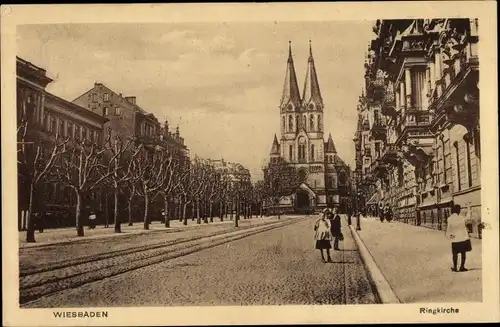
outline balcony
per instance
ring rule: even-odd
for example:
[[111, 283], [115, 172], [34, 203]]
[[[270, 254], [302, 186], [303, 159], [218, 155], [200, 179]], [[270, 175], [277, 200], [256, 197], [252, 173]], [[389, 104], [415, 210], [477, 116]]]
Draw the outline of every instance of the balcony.
[[386, 139], [387, 131], [387, 125], [384, 121], [380, 119], [376, 119], [373, 124], [371, 130], [371, 136], [372, 136], [377, 140], [384, 140]]
[[399, 161], [398, 154], [398, 149], [399, 148], [394, 145], [388, 145], [384, 150], [381, 156], [381, 160], [386, 164], [392, 165], [396, 165]]
[[392, 84], [391, 82], [388, 86], [382, 101], [381, 113], [386, 116], [393, 117], [397, 114], [395, 97]]

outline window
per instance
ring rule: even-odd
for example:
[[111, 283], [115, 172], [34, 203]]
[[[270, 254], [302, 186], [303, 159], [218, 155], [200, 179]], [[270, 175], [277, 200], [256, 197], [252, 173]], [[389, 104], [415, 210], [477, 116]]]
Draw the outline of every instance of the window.
[[92, 102], [97, 102], [97, 94], [96, 93], [92, 93]]
[[307, 126], [307, 120], [306, 115], [303, 116], [302, 125], [305, 130]]
[[456, 165], [456, 173], [457, 181], [456, 186], [457, 184], [457, 190], [460, 191], [461, 189], [461, 182], [460, 165], [458, 143], [459, 142], [454, 142], [455, 153]]
[[119, 107], [115, 107], [115, 115], [117, 116], [121, 115], [121, 108]]
[[67, 136], [65, 135], [64, 124], [64, 120], [60, 119], [59, 120], [59, 127], [58, 132], [59, 136], [63, 137]]
[[446, 160], [445, 143], [443, 139], [441, 139], [441, 147], [442, 151], [441, 151], [443, 163], [442, 165], [443, 169], [443, 182], [446, 183], [447, 183], [447, 169]]
[[54, 134], [57, 133], [57, 125], [56, 118], [52, 116], [51, 115], [50, 122], [50, 128], [49, 132], [54, 133]]
[[79, 125], [75, 125], [75, 139], [79, 140], [81, 136], [81, 129]]
[[109, 93], [104, 93], [104, 101], [107, 102], [109, 101]]
[[282, 118], [282, 130], [284, 131], [286, 126], [285, 119], [284, 115]]
[[306, 158], [305, 155], [306, 151], [305, 150], [306, 145], [306, 141], [304, 137], [301, 137], [299, 140], [299, 150], [298, 157], [299, 155], [299, 160], [304, 160]]
[[289, 117], [289, 131], [293, 131], [293, 118], [291, 114]]
[[310, 115], [310, 130], [313, 131], [314, 129], [314, 120], [313, 115]]
[[110, 115], [109, 114], [108, 107], [104, 107], [103, 111], [103, 115], [106, 116]]
[[466, 134], [464, 137], [465, 143], [466, 164], [467, 168], [467, 175], [468, 187], [472, 187], [472, 176], [471, 157], [471, 151], [470, 146], [471, 148], [470, 139], [470, 134]]
[[289, 145], [289, 155], [290, 161], [293, 161], [293, 145]]
[[73, 138], [73, 123], [69, 122], [67, 124], [67, 129], [66, 136], [69, 137]]
[[85, 140], [87, 139], [87, 130], [84, 126], [82, 129], [82, 139]]
[[413, 109], [422, 110], [424, 106], [424, 100], [426, 96], [424, 91], [425, 89], [424, 84], [426, 83], [425, 78], [425, 68], [419, 67], [414, 67], [411, 72], [411, 88], [412, 92], [411, 97], [412, 105]]
[[317, 122], [318, 126], [317, 127], [318, 131], [321, 131], [322, 127], [321, 117], [319, 114], [317, 117]]
[[[314, 155], [315, 149], [314, 145], [315, 144], [311, 145], [311, 161], [314, 161], [315, 160]], [[311, 117], [312, 119], [312, 116]]]
[[375, 143], [375, 152], [378, 158], [380, 155], [380, 143], [376, 142], [378, 143]]

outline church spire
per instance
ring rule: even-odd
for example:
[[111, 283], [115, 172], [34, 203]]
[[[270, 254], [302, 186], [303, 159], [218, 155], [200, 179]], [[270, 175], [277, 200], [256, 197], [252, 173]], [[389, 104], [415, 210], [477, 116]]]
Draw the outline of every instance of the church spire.
[[337, 153], [336, 150], [331, 134], [330, 132], [329, 134], [328, 141], [326, 143], [325, 149], [325, 153]]
[[310, 104], [313, 104], [314, 108], [321, 109], [323, 108], [323, 103], [320, 90], [317, 76], [315, 66], [314, 60], [312, 52], [311, 40], [309, 40], [309, 46], [310, 52], [308, 61], [308, 65], [304, 87], [303, 94], [302, 98], [304, 106], [310, 106]]
[[300, 97], [298, 85], [295, 71], [294, 66], [292, 53], [291, 46], [291, 41], [289, 41], [289, 55], [287, 63], [287, 67], [284, 85], [282, 97], [280, 105], [281, 109], [285, 109], [285, 106], [292, 104], [294, 110], [300, 106]]
[[280, 146], [278, 142], [276, 134], [275, 134], [270, 154], [271, 156], [276, 155], [280, 156]]

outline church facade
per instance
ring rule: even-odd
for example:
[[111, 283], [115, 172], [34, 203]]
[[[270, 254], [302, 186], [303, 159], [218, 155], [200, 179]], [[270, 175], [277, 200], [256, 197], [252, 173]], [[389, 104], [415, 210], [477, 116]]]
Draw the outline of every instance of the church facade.
[[341, 212], [346, 212], [349, 206], [350, 174], [350, 169], [337, 154], [334, 142], [330, 133], [325, 143], [323, 126], [324, 118], [324, 106], [317, 75], [311, 45], [303, 91], [300, 95], [290, 43], [283, 93], [279, 107], [280, 123], [280, 139], [275, 134], [269, 159], [282, 158], [293, 165], [297, 170], [301, 183], [294, 193], [283, 197], [280, 208], [286, 212], [308, 212], [317, 211], [329, 206], [338, 207]]

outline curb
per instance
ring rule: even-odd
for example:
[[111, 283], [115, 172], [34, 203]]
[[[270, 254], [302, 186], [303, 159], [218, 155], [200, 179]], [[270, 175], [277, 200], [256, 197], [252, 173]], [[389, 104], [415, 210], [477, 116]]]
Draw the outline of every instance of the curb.
[[363, 262], [368, 271], [370, 280], [372, 281], [379, 298], [380, 298], [382, 304], [397, 304], [401, 303], [395, 294], [367, 248], [356, 231], [353, 226], [349, 226], [352, 235], [357, 245]]

